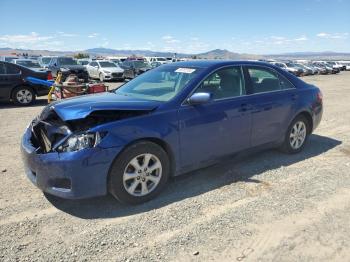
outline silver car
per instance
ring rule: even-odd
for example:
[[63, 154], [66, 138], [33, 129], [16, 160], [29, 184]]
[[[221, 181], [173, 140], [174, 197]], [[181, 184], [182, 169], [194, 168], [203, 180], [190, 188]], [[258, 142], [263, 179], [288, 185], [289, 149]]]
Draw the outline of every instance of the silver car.
[[95, 78], [100, 80], [101, 81], [112, 80], [116, 79], [117, 80], [124, 80], [124, 69], [123, 69], [116, 64], [110, 61], [104, 60], [96, 60], [98, 61], [93, 61], [89, 63], [86, 67], [87, 70], [90, 78]]

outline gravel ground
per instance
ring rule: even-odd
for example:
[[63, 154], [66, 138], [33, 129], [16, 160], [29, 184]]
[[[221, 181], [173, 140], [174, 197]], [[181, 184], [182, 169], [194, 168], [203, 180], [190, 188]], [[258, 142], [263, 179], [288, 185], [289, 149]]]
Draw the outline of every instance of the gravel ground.
[[[24, 174], [19, 147], [21, 134], [28, 123], [44, 107], [45, 99], [41, 99], [32, 107], [20, 108], [7, 104], [0, 104], [0, 182], [0, 261], [54, 261], [58, 260], [129, 261], [286, 261], [350, 261], [350, 255], [350, 114], [350, 72], [343, 72], [338, 75], [305, 77], [304, 80], [320, 87], [324, 95], [324, 115], [322, 123], [311, 137], [304, 151], [296, 155], [286, 155], [273, 150], [237, 157], [214, 166], [172, 179], [166, 189], [157, 199], [139, 206], [123, 206], [109, 196], [79, 201], [62, 200], [45, 195], [32, 185]], [[111, 83], [114, 87], [120, 83]]]

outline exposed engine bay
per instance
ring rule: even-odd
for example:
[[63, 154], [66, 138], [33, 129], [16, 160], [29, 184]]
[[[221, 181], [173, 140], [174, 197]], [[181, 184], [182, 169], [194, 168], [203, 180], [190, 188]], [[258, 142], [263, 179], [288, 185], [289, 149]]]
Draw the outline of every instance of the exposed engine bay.
[[93, 127], [106, 123], [134, 117], [146, 114], [150, 112], [149, 110], [100, 110], [92, 111], [89, 115], [84, 118], [65, 121], [62, 120], [51, 106], [47, 106], [39, 116], [33, 120], [31, 125], [32, 131], [32, 143], [35, 148], [37, 148], [37, 153], [43, 153], [54, 152], [68, 138], [74, 134], [86, 131]]

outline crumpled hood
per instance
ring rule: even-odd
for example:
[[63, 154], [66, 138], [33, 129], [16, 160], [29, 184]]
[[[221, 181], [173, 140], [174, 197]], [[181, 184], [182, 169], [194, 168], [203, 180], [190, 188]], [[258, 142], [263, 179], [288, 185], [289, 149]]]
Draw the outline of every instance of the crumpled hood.
[[66, 99], [48, 106], [56, 112], [61, 119], [65, 121], [70, 120], [80, 119], [84, 118], [94, 111], [103, 110], [152, 110], [158, 107], [162, 103], [156, 101], [146, 100], [135, 98], [130, 97], [122, 95], [118, 95], [113, 93], [106, 92], [101, 94], [86, 95], [78, 97]]

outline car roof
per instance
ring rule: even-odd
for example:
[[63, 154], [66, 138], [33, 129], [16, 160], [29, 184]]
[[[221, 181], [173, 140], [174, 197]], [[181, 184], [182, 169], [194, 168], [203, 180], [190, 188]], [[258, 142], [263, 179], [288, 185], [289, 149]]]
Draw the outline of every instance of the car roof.
[[244, 60], [246, 61], [228, 60], [191, 60], [189, 61], [182, 61], [169, 64], [165, 65], [166, 66], [172, 66], [177, 65], [175, 66], [192, 67], [198, 67], [202, 68], [215, 67], [219, 67], [229, 65], [261, 65], [265, 66], [267, 65], [271, 66], [271, 64], [266, 62], [256, 61], [250, 61]]
[[15, 60], [18, 62], [19, 61], [32, 61], [36, 62], [36, 60], [32, 59], [20, 58]]

